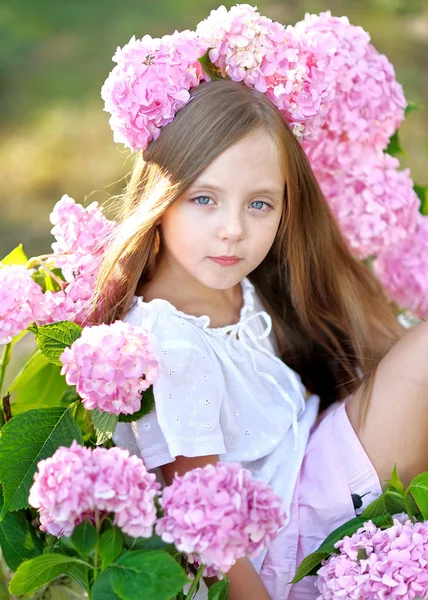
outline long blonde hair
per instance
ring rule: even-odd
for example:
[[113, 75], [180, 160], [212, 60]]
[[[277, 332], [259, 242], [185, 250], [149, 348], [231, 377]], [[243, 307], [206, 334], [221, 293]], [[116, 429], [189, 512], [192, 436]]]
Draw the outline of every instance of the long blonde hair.
[[255, 129], [264, 128], [274, 140], [282, 158], [287, 180], [283, 213], [273, 246], [264, 260], [249, 276], [273, 320], [279, 354], [284, 361], [298, 372], [309, 389], [320, 395], [324, 406], [351, 393], [374, 369], [382, 356], [400, 335], [400, 330], [376, 280], [365, 266], [351, 255], [317, 182], [304, 152], [281, 115], [265, 95], [236, 82], [221, 80], [202, 84], [191, 91], [192, 99], [161, 132], [159, 138], [151, 143], [143, 155], [138, 155], [128, 186], [121, 199], [117, 227], [107, 249], [100, 269], [94, 299], [94, 320], [109, 323], [125, 316], [138, 286], [154, 276], [161, 241], [156, 224], [162, 215], [212, 161], [230, 146]]

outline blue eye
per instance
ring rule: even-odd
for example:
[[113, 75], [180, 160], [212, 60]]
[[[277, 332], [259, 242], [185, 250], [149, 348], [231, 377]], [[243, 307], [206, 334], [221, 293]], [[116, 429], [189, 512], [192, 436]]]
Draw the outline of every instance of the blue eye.
[[212, 198], [210, 198], [206, 196], [199, 196], [197, 197], [192, 199], [192, 201], [200, 205], [208, 205], [211, 199]]
[[267, 208], [268, 207], [270, 206], [266, 203], [262, 201], [253, 201], [250, 206], [253, 208], [258, 209], [258, 210], [263, 208], [264, 204]]

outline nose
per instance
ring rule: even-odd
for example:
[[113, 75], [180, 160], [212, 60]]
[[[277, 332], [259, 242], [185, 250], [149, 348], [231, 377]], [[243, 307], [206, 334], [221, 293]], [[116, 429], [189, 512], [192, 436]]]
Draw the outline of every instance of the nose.
[[221, 219], [218, 230], [218, 235], [220, 239], [233, 242], [240, 241], [244, 236], [245, 231], [244, 216], [240, 211], [229, 211], [221, 215]]

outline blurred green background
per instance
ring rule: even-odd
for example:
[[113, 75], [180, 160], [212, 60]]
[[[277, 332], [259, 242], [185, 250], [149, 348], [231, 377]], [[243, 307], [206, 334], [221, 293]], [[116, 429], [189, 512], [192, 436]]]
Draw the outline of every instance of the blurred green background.
[[[192, 28], [218, 4], [213, 0], [42, 0], [1, 0], [0, 5], [0, 252], [2, 257], [22, 240], [28, 255], [47, 252], [52, 241], [48, 216], [54, 204], [65, 192], [83, 204], [95, 200], [102, 202], [123, 188], [123, 177], [130, 169], [129, 151], [114, 143], [100, 96], [101, 85], [113, 66], [111, 58], [117, 46], [125, 44], [134, 33], [139, 38], [146, 33], [159, 36], [177, 29]], [[347, 15], [352, 23], [361, 25], [369, 32], [377, 49], [387, 55], [395, 67], [398, 80], [403, 84], [407, 98], [423, 108], [409, 116], [402, 128], [402, 143], [409, 155], [401, 160], [403, 166], [410, 166], [415, 182], [427, 183], [428, 132], [426, 128], [428, 87], [428, 1], [420, 0], [267, 0], [257, 3], [260, 12], [285, 24], [293, 24], [308, 12], [318, 12], [329, 9], [337, 16]], [[228, 8], [236, 2], [224, 2]]]

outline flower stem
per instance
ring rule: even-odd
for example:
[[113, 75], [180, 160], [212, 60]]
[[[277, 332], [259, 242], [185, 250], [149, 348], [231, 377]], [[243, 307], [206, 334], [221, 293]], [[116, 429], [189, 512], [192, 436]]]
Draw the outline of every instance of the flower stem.
[[0, 364], [0, 396], [4, 380], [5, 372], [6, 368], [10, 361], [12, 350], [12, 342], [11, 342], [5, 346], [3, 350], [2, 356]]
[[96, 580], [98, 575], [98, 569], [99, 547], [99, 537], [101, 526], [101, 522], [100, 515], [98, 509], [95, 509], [95, 524], [98, 536], [97, 542], [95, 547], [94, 556], [94, 584]]
[[205, 565], [201, 565], [196, 574], [195, 578], [192, 583], [188, 593], [187, 596], [187, 600], [191, 600], [194, 596], [198, 589], [200, 580], [202, 576], [202, 574], [205, 568]]

